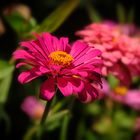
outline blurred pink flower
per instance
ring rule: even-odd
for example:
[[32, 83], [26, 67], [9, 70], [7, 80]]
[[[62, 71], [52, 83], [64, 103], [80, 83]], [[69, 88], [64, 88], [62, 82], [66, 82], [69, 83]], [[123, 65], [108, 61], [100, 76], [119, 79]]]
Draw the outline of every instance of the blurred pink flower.
[[102, 72], [103, 75], [106, 76], [110, 73], [111, 73], [120, 79], [123, 83], [124, 84], [129, 85], [131, 81], [132, 76], [139, 76], [140, 74], [140, 41], [138, 38], [130, 37], [125, 34], [121, 33], [120, 32], [114, 25], [97, 23], [98, 24], [94, 23], [86, 27], [83, 30], [76, 32], [76, 36], [77, 35], [83, 38], [81, 39], [92, 47], [97, 48], [95, 49], [100, 49], [102, 52], [103, 65]]
[[117, 28], [115, 29], [119, 31], [118, 32], [122, 33], [120, 34], [125, 34], [129, 36], [139, 36], [140, 34], [140, 29], [138, 28], [133, 24], [120, 24], [116, 22], [110, 20], [106, 20], [102, 23], [109, 25], [109, 26], [113, 26], [113, 28]]
[[97, 84], [101, 85], [101, 66], [102, 62], [99, 56], [101, 55], [101, 51], [90, 47], [85, 43], [78, 41], [74, 42], [72, 46], [68, 43], [68, 38], [62, 37], [59, 39], [52, 35], [48, 33], [43, 33], [41, 36], [37, 35], [37, 40], [27, 41], [20, 44], [23, 48], [15, 51], [13, 55], [15, 59], [22, 59], [23, 61], [17, 64], [17, 68], [24, 65], [30, 65], [32, 68], [29, 70], [23, 72], [19, 75], [18, 79], [22, 84], [27, 83], [36, 78], [40, 76], [47, 76], [47, 80], [41, 85], [40, 92], [40, 97], [45, 100], [49, 100], [53, 98], [57, 86], [64, 96], [69, 96], [73, 94], [79, 98], [83, 102], [88, 102], [93, 100], [98, 97], [98, 93], [93, 84]]
[[138, 90], [129, 90], [127, 93], [126, 97], [125, 98], [125, 103], [133, 108], [137, 110], [140, 110], [140, 91]]
[[113, 89], [110, 88], [108, 83], [106, 82], [108, 81], [103, 80], [103, 90], [102, 88], [101, 92], [108, 96], [112, 99], [116, 101], [124, 104], [127, 105], [136, 110], [140, 110], [140, 90], [132, 89], [128, 89], [128, 88], [123, 86], [119, 86]]
[[31, 119], [38, 120], [41, 118], [45, 108], [44, 104], [43, 104], [33, 96], [29, 96], [25, 98], [21, 106], [21, 108]]

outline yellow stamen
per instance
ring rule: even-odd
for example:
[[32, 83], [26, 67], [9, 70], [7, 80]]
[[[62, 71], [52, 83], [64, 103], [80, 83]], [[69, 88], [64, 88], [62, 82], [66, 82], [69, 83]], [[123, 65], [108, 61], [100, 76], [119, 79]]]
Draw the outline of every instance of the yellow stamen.
[[70, 65], [73, 60], [73, 57], [69, 54], [63, 51], [54, 51], [56, 52], [52, 52], [49, 56], [51, 58], [51, 62], [56, 65], [60, 65], [65, 67]]
[[79, 76], [75, 75], [71, 75], [75, 78], [79, 78]]
[[128, 89], [127, 88], [123, 86], [118, 86], [120, 87], [116, 87], [114, 90], [115, 93], [119, 95], [122, 95], [123, 96], [127, 94]]

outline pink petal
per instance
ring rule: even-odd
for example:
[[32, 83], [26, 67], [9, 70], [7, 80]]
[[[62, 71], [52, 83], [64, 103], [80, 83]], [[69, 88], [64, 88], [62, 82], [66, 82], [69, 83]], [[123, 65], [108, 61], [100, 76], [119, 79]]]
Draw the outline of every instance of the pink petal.
[[32, 60], [35, 58], [26, 51], [24, 50], [16, 50], [13, 54], [13, 55], [15, 59], [19, 59]]
[[102, 60], [100, 59], [93, 59], [92, 61], [80, 64], [79, 66], [74, 66], [76, 67], [72, 70], [83, 71], [83, 70], [86, 71], [94, 71], [100, 73], [101, 73], [101, 69], [100, 68], [102, 65]]
[[53, 36], [52, 39], [53, 39], [52, 43], [55, 51], [60, 50], [62, 50], [62, 45], [61, 47], [60, 42], [57, 37]]
[[28, 60], [26, 61], [34, 64], [38, 64], [45, 65], [42, 63], [43, 62], [39, 60], [41, 59], [42, 61], [42, 58], [39, 58], [39, 56], [37, 55], [31, 55], [31, 53], [29, 53], [25, 50], [16, 50], [13, 54], [14, 59], [21, 59]]
[[76, 58], [73, 63], [75, 64], [73, 65], [78, 65], [84, 63], [82, 62], [87, 63], [94, 62], [92, 61], [96, 58], [93, 57], [100, 56], [101, 55], [101, 51], [96, 49], [90, 49], [91, 50], [86, 53], [87, 54], [82, 54], [84, 55], [79, 58], [79, 57]]
[[51, 71], [46, 67], [40, 66], [39, 69], [40, 70], [42, 74], [49, 73]]
[[125, 97], [125, 103], [131, 107], [135, 109], [140, 110], [140, 91], [138, 90], [129, 90]]
[[83, 91], [78, 93], [78, 96], [79, 100], [85, 103], [90, 102], [93, 100], [94, 100], [98, 97], [98, 93], [96, 89], [89, 83], [85, 83], [85, 90], [83, 90]]
[[65, 51], [69, 53], [70, 49], [70, 47], [68, 43], [69, 42], [68, 38], [64, 37], [61, 37], [60, 40], [60, 46], [62, 47], [59, 49]]
[[85, 102], [87, 100], [87, 96], [85, 88], [83, 91], [78, 93], [77, 96], [78, 94], [78, 98], [81, 102]]
[[73, 89], [73, 93], [81, 92], [84, 88], [84, 82], [79, 78], [70, 78], [70, 82], [72, 85]]
[[72, 94], [73, 90], [72, 84], [69, 82], [69, 78], [57, 78], [57, 85], [60, 90], [64, 96], [70, 96]]
[[94, 86], [89, 83], [87, 83], [86, 86], [87, 93], [90, 97], [91, 95], [91, 100], [88, 100], [88, 102], [92, 100], [95, 100], [98, 96], [99, 93], [98, 92], [96, 89], [97, 88], [92, 87]]
[[55, 93], [55, 82], [54, 78], [51, 77], [49, 78], [41, 85], [40, 92], [40, 98], [44, 99], [45, 100], [51, 100], [53, 97]]
[[54, 40], [52, 35], [48, 33], [44, 33], [42, 36], [43, 41], [45, 45], [48, 50], [49, 54], [54, 51], [55, 51], [53, 44]]
[[74, 58], [75, 59], [77, 59], [77, 56], [79, 58], [85, 54], [89, 49], [89, 46], [87, 44], [80, 41], [76, 41], [73, 45], [70, 53]]
[[[43, 33], [42, 36], [41, 36], [36, 33], [33, 34], [37, 37], [38, 40], [37, 41], [33, 41], [37, 44], [38, 47], [39, 45], [42, 50], [43, 52], [44, 50], [44, 53], [48, 56], [50, 53], [49, 47], [51, 47], [52, 49], [53, 45], [52, 44], [48, 44], [51, 46], [49, 46], [44, 42], [47, 40], [48, 40], [52, 41], [50, 40], [52, 36], [50, 35], [52, 34], [47, 33]], [[33, 42], [32, 41], [32, 43], [33, 43]]]
[[38, 52], [38, 55], [42, 55], [42, 57], [44, 57], [47, 61], [48, 59], [49, 53], [48, 49], [42, 44], [38, 42], [40, 41], [37, 40], [30, 42], [34, 47], [34, 48], [37, 50], [33, 52]]
[[21, 67], [22, 66], [27, 65], [27, 63], [25, 62], [21, 62], [17, 64], [16, 67], [17, 68]]
[[26, 83], [30, 82], [31, 81], [41, 75], [43, 74], [38, 70], [40, 69], [37, 68], [32, 68], [31, 70], [25, 71], [21, 73], [18, 77], [18, 81], [23, 84]]
[[19, 45], [32, 51], [36, 51], [36, 50], [32, 45], [30, 42], [31, 41], [23, 41], [22, 43], [21, 41]]
[[108, 94], [110, 93], [110, 87], [108, 83], [105, 79], [102, 79], [102, 83], [103, 87], [101, 90], [103, 93]]

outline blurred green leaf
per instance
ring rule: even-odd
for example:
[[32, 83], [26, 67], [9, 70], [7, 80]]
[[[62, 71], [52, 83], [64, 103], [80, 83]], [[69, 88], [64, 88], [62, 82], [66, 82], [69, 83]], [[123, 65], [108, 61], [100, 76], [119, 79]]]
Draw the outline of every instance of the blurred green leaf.
[[133, 116], [129, 114], [129, 115], [124, 111], [119, 110], [119, 111], [116, 112], [115, 115], [114, 119], [115, 123], [118, 127], [123, 128], [129, 129], [133, 128], [134, 122], [134, 116]]
[[82, 140], [85, 134], [86, 129], [84, 120], [82, 119], [81, 119], [78, 124], [76, 134], [76, 140]]
[[95, 9], [91, 2], [90, 1], [91, 0], [88, 0], [87, 2], [86, 0], [86, 5], [89, 17], [91, 20], [91, 21], [96, 22], [101, 22], [102, 20], [102, 18], [99, 14]]
[[61, 129], [60, 134], [60, 140], [67, 140], [68, 127], [70, 120], [70, 116], [65, 116], [63, 120], [62, 121]]
[[133, 131], [131, 130], [127, 130], [127, 131], [119, 129], [121, 130], [117, 132], [117, 135], [115, 135], [116, 139], [117, 140], [133, 140]]
[[124, 8], [119, 2], [117, 5], [117, 12], [118, 22], [121, 23], [125, 23], [126, 21], [125, 9]]
[[47, 130], [52, 130], [52, 127], [54, 129], [56, 127], [60, 126], [60, 125], [62, 121], [61, 121], [66, 115], [70, 115], [69, 111], [68, 110], [64, 110], [62, 111], [61, 111], [57, 113], [49, 115], [48, 116], [47, 120], [46, 121], [46, 126]]
[[87, 131], [86, 134], [86, 140], [97, 140], [97, 138], [93, 132], [89, 131]]
[[7, 98], [11, 83], [12, 79], [12, 74], [13, 73], [9, 74], [6, 76], [5, 77], [5, 78], [0, 81], [0, 91], [1, 89], [0, 94], [0, 103], [5, 103]]
[[12, 28], [16, 31], [19, 36], [20, 36], [24, 35], [20, 33], [25, 33], [30, 31], [36, 26], [36, 22], [34, 18], [29, 18], [31, 19], [27, 20], [18, 13], [16, 12], [14, 12], [9, 15], [5, 15], [5, 18], [8, 23], [11, 27]]
[[38, 130], [38, 126], [37, 125], [33, 125], [32, 127], [28, 129], [23, 138], [23, 140], [32, 140], [33, 138], [33, 137], [37, 131]]
[[99, 113], [103, 113], [102, 112], [101, 108], [97, 101], [96, 102], [88, 104], [88, 106], [87, 104], [85, 108], [86, 114], [95, 115], [95, 116], [101, 114]]
[[129, 10], [127, 18], [127, 23], [133, 23], [134, 21], [134, 8], [133, 7]]
[[14, 66], [9, 64], [8, 62], [1, 60], [0, 61], [0, 103], [5, 103], [5, 102], [7, 98], [11, 83], [12, 79], [13, 72], [14, 70]]
[[108, 76], [108, 81], [111, 88], [112, 89], [113, 89], [118, 86], [119, 82], [119, 80], [114, 76], [110, 74]]
[[1, 60], [0, 61], [0, 79], [4, 78], [6, 76], [12, 72], [13, 72], [14, 68], [14, 66], [9, 64], [8, 62]]
[[104, 134], [109, 133], [112, 127], [112, 123], [110, 118], [108, 117], [104, 117], [100, 119], [100, 120], [96, 122], [94, 126], [93, 126], [96, 131], [101, 134]]
[[80, 0], [67, 0], [61, 4], [52, 14], [49, 14], [51, 15], [47, 17], [38, 27], [33, 30], [34, 31], [39, 33], [40, 32], [52, 32], [56, 30], [65, 20], [71, 13], [76, 7], [78, 5], [79, 1]]

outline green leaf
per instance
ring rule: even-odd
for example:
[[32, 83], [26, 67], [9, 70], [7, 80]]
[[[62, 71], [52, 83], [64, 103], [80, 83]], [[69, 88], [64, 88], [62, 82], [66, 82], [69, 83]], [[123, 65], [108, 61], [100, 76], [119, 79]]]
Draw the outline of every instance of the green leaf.
[[86, 140], [97, 140], [97, 138], [93, 132], [91, 131], [87, 131], [86, 134]]
[[14, 70], [14, 66], [9, 64], [8, 62], [1, 60], [0, 61], [0, 103], [5, 103], [7, 98], [11, 83], [12, 79], [13, 72]]
[[34, 31], [39, 33], [40, 32], [54, 32], [66, 19], [76, 7], [78, 5], [79, 1], [80, 0], [68, 0], [64, 2], [54, 11], [54, 12], [50, 14], [51, 15], [47, 17], [38, 27], [33, 30]]
[[61, 123], [60, 121], [56, 121], [55, 123], [52, 123], [47, 126], [49, 127], [45, 126], [47, 127], [47, 131], [52, 131], [57, 128], [60, 127]]
[[127, 22], [128, 23], [133, 23], [134, 19], [134, 8], [132, 7], [129, 11], [128, 13]]
[[111, 88], [112, 89], [113, 89], [118, 86], [119, 82], [119, 80], [114, 76], [110, 74], [108, 77], [108, 81]]
[[97, 132], [101, 134], [105, 134], [109, 133], [112, 128], [112, 123], [110, 118], [106, 116], [100, 119], [100, 120], [95, 123], [94, 128]]
[[33, 139], [33, 137], [36, 133], [38, 129], [38, 126], [34, 125], [32, 126], [34, 127], [29, 128], [25, 134], [23, 138], [23, 140], [29, 140]]
[[52, 123], [52, 122], [57, 120], [60, 119], [66, 115], [70, 114], [69, 113], [69, 111], [67, 110], [63, 110], [63, 111], [56, 113], [52, 115], [49, 115], [47, 119], [47, 123], [46, 121], [47, 125], [48, 123]]
[[52, 130], [52, 127], [54, 130], [55, 127], [60, 126], [62, 121], [61, 121], [66, 115], [70, 115], [69, 111], [68, 110], [64, 110], [62, 111], [54, 114], [50, 114], [47, 119], [46, 122], [46, 126], [47, 130]]
[[91, 21], [96, 22], [101, 22], [102, 20], [102, 18], [99, 14], [95, 9], [91, 2], [90, 1], [91, 0], [88, 0], [87, 2], [86, 0], [86, 5], [89, 17], [91, 20]]
[[133, 128], [134, 122], [134, 116], [130, 114], [125, 113], [127, 112], [121, 111], [117, 111], [115, 114], [115, 119], [114, 117], [115, 123], [119, 128], [124, 128], [129, 129]]
[[93, 103], [87, 104], [85, 108], [86, 114], [88, 114], [96, 116], [100, 114], [101, 113], [102, 113], [101, 107], [100, 106], [97, 101]]
[[11, 27], [14, 31], [15, 30], [16, 33], [20, 36], [24, 36], [24, 33], [26, 33], [30, 31], [36, 26], [36, 22], [34, 18], [29, 18], [31, 19], [27, 20], [18, 13], [16, 12], [14, 12], [9, 15], [5, 15], [5, 18], [7, 22]]
[[14, 66], [9, 64], [8, 62], [1, 60], [0, 61], [0, 79], [4, 78], [6, 76], [12, 72], [13, 72], [14, 68]]
[[68, 126], [70, 121], [70, 117], [69, 116], [65, 116], [63, 120], [62, 119], [62, 123], [60, 135], [60, 140], [67, 140]]
[[121, 4], [117, 4], [117, 12], [118, 22], [121, 23], [125, 23], [126, 21], [125, 9], [124, 8]]
[[85, 122], [83, 119], [81, 119], [78, 124], [76, 132], [76, 140], [82, 140], [85, 134], [86, 129]]
[[5, 102], [7, 98], [10, 87], [12, 79], [12, 73], [10, 74], [8, 74], [5, 78], [0, 81], [0, 91], [1, 89], [0, 94], [0, 103], [5, 103]]

